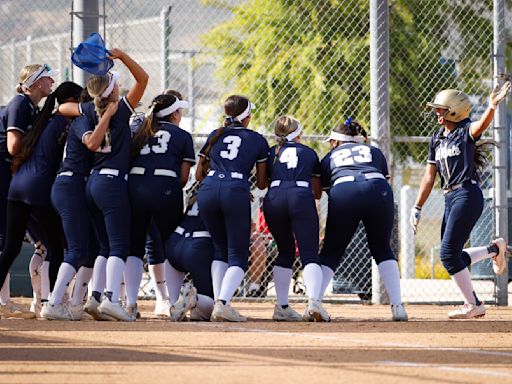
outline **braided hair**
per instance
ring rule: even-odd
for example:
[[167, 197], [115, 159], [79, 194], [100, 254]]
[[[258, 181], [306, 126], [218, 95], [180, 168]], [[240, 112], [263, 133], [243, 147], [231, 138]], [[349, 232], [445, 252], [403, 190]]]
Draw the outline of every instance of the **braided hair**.
[[293, 132], [298, 129], [299, 125], [298, 120], [293, 117], [289, 115], [283, 115], [276, 120], [274, 128], [274, 131], [277, 138], [277, 145], [275, 150], [274, 165], [279, 155], [279, 153], [282, 147], [287, 140], [287, 135]]

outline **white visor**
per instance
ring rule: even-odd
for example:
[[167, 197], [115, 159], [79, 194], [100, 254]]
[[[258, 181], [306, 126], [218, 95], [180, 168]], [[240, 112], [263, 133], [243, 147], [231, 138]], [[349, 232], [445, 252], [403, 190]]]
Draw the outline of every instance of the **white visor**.
[[233, 118], [235, 120], [239, 122], [241, 122], [251, 114], [251, 110], [253, 110], [256, 108], [254, 104], [253, 103], [249, 101], [249, 103], [246, 109], [239, 115]]
[[22, 89], [25, 91], [29, 89], [35, 82], [41, 78], [46, 77], [53, 77], [59, 74], [59, 71], [51, 68], [48, 64], [43, 64], [40, 68], [27, 78], [27, 80], [23, 83], [22, 84]]
[[167, 116], [178, 110], [180, 108], [186, 108], [190, 107], [188, 101], [182, 100], [177, 99], [173, 104], [166, 108], [161, 110], [156, 113], [157, 118], [162, 118]]
[[113, 71], [108, 73], [110, 74], [109, 78], [109, 84], [100, 96], [103, 98], [107, 98], [112, 92], [116, 83], [120, 76], [119, 72]]
[[298, 120], [296, 120], [298, 125], [297, 129], [296, 129], [292, 132], [286, 136], [286, 140], [289, 141], [291, 141], [297, 137], [302, 133], [302, 126]]
[[344, 142], [349, 142], [364, 143], [365, 139], [364, 137], [360, 135], [356, 136], [352, 136], [343, 134], [337, 132], [331, 131], [330, 137], [324, 141], [327, 142], [333, 140]]

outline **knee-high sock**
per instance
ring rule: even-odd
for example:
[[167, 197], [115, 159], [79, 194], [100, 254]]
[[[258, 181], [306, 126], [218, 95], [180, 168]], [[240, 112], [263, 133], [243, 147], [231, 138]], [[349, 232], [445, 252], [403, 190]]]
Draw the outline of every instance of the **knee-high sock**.
[[119, 301], [119, 293], [125, 267], [125, 262], [120, 258], [115, 256], [111, 256], [107, 259], [106, 268], [106, 285], [105, 292], [111, 292], [110, 300], [114, 303]]
[[133, 256], [129, 256], [127, 259], [124, 271], [125, 290], [126, 294], [126, 299], [127, 305], [135, 305], [137, 301], [138, 294], [142, 278], [143, 268], [143, 261], [138, 257]]
[[329, 267], [325, 265], [321, 265], [322, 273], [323, 276], [322, 279], [321, 298], [323, 299], [326, 289], [333, 277], [334, 273], [334, 271]]
[[10, 300], [10, 273], [8, 273], [5, 280], [3, 285], [0, 290], [0, 303], [3, 305], [7, 304]]
[[99, 255], [96, 259], [94, 264], [93, 271], [91, 290], [102, 294], [105, 289], [106, 279], [106, 271], [107, 257]]
[[86, 293], [89, 281], [90, 281], [93, 273], [93, 268], [81, 267], [78, 271], [76, 275], [76, 279], [73, 291], [71, 298], [71, 305], [74, 306], [83, 304], [84, 297]]
[[482, 260], [496, 256], [496, 253], [493, 252], [489, 253], [488, 251], [488, 247], [473, 247], [462, 250], [464, 251], [470, 256], [471, 260], [471, 265]]
[[214, 302], [214, 300], [210, 297], [205, 295], [199, 294], [197, 296], [197, 305], [192, 309], [198, 311], [199, 314], [205, 319], [209, 319], [213, 310]]
[[390, 299], [391, 304], [401, 304], [401, 296], [400, 279], [400, 275], [397, 260], [386, 260], [378, 264], [379, 274], [383, 282]]
[[212, 285], [213, 283], [214, 298], [215, 300], [219, 299], [222, 283], [225, 275], [229, 265], [225, 262], [217, 260], [213, 260], [211, 265]]
[[153, 285], [155, 292], [156, 298], [159, 302], [168, 298], [166, 276], [166, 266], [164, 262], [159, 264], [151, 265], [148, 266], [149, 272]]
[[321, 301], [322, 297], [323, 273], [320, 265], [315, 263], [310, 263], [305, 266], [303, 270], [302, 275], [305, 285], [307, 289], [307, 293], [309, 298]]
[[241, 284], [243, 280], [245, 273], [243, 269], [237, 266], [230, 266], [227, 270], [224, 276], [219, 296], [219, 299], [224, 301], [229, 304], [236, 290]]
[[61, 304], [63, 296], [67, 289], [70, 282], [76, 274], [76, 269], [71, 265], [65, 262], [60, 265], [54, 288], [51, 294], [50, 304], [54, 305]]
[[186, 273], [176, 270], [171, 264], [169, 269], [167, 278], [169, 279], [168, 283], [169, 293], [169, 299], [172, 306], [177, 302], [180, 295], [181, 286], [183, 285], [183, 281]]
[[282, 306], [284, 305], [288, 305], [289, 301], [289, 289], [293, 272], [292, 268], [285, 268], [278, 266], [274, 266], [273, 271], [277, 301], [278, 304]]
[[49, 272], [50, 262], [48, 261], [44, 261], [41, 266], [41, 300], [45, 300], [47, 301], [49, 300], [50, 292], [50, 281]]
[[468, 268], [464, 268], [464, 269], [458, 272], [451, 276], [451, 277], [455, 282], [464, 296], [466, 303], [476, 304], [476, 299], [471, 279], [471, 276]]

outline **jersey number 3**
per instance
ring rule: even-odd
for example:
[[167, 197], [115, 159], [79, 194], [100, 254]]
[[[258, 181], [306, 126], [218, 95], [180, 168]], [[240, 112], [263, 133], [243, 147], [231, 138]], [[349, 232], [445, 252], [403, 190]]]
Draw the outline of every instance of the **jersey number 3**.
[[166, 153], [171, 136], [170, 132], [163, 130], [158, 130], [153, 137], [157, 138], [158, 142], [157, 144], [151, 146], [147, 144], [141, 149], [140, 154], [143, 155], [147, 155], [151, 152], [157, 154], [161, 154]]
[[332, 159], [336, 167], [348, 166], [352, 165], [356, 163], [368, 163], [372, 162], [372, 156], [370, 147], [361, 145], [362, 146], [355, 146], [351, 148], [346, 148], [336, 151]]
[[228, 144], [226, 150], [221, 150], [220, 155], [221, 157], [226, 159], [231, 160], [235, 159], [238, 155], [240, 146], [242, 141], [240, 137], [238, 136], [228, 136], [223, 139], [223, 143], [224, 143]]

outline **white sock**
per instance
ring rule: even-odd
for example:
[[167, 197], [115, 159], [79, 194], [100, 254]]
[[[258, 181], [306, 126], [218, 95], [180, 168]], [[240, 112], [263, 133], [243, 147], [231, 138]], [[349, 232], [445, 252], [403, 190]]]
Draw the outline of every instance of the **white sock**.
[[228, 264], [225, 262], [217, 260], [213, 260], [211, 265], [212, 285], [213, 283], [214, 298], [215, 300], [219, 299], [222, 283], [226, 272], [228, 268]]
[[124, 270], [124, 276], [126, 296], [126, 301], [127, 305], [135, 305], [137, 301], [138, 294], [142, 278], [143, 268], [143, 261], [138, 257], [132, 256], [128, 256]]
[[103, 293], [105, 288], [106, 280], [106, 270], [107, 258], [104, 256], [98, 255], [94, 263], [93, 272], [91, 290], [92, 291]]
[[471, 276], [468, 268], [464, 268], [464, 269], [451, 276], [451, 277], [455, 282], [461, 291], [465, 298], [466, 303], [476, 304], [476, 299], [474, 295], [474, 291], [471, 279]]
[[390, 299], [390, 303], [393, 305], [402, 303], [401, 298], [400, 275], [398, 266], [398, 262], [395, 260], [386, 260], [378, 264], [379, 273], [384, 285]]
[[93, 268], [81, 267], [76, 275], [76, 279], [73, 291], [71, 298], [71, 305], [75, 306], [83, 304], [84, 297], [86, 293], [89, 282], [93, 274]]
[[170, 297], [170, 283], [171, 267], [170, 263], [168, 259], [167, 258], [164, 262], [164, 266], [166, 285], [166, 292], [165, 297], [168, 298]]
[[471, 265], [479, 261], [496, 256], [497, 254], [493, 252], [494, 253], [488, 253], [487, 247], [471, 247], [473, 248], [469, 248], [462, 250], [465, 251], [470, 256], [471, 260]]
[[224, 276], [219, 296], [219, 300], [222, 300], [229, 304], [234, 294], [237, 289], [241, 284], [243, 280], [245, 273], [243, 269], [237, 266], [230, 266], [227, 270]]
[[111, 256], [107, 259], [106, 268], [106, 279], [105, 292], [111, 292], [111, 302], [115, 303], [119, 301], [119, 293], [125, 267], [125, 262], [120, 258], [115, 256]]
[[303, 280], [307, 290], [308, 297], [317, 300], [322, 300], [322, 292], [323, 276], [322, 269], [320, 265], [315, 263], [308, 263], [304, 268], [302, 274]]
[[50, 262], [45, 260], [42, 264], [40, 269], [41, 273], [41, 300], [49, 300], [50, 292], [49, 266]]
[[43, 257], [38, 253], [34, 253], [31, 258], [29, 265], [29, 270], [31, 281], [33, 291], [34, 301], [40, 300], [41, 292], [41, 288], [40, 269], [43, 262]]
[[293, 272], [292, 268], [286, 268], [278, 266], [274, 266], [273, 271], [273, 276], [274, 278], [277, 303], [282, 306], [284, 305], [288, 305], [289, 301], [289, 290], [292, 276]]
[[161, 263], [154, 265], [149, 265], [148, 268], [150, 277], [153, 284], [154, 289], [157, 301], [161, 301], [165, 300], [168, 296], [167, 295], [166, 268], [165, 263]]
[[0, 290], [0, 304], [4, 305], [8, 303], [10, 300], [10, 273], [7, 273], [4, 283]]
[[167, 278], [169, 279], [168, 283], [169, 293], [169, 299], [172, 306], [177, 302], [180, 295], [180, 291], [186, 273], [176, 270], [171, 264], [169, 269]]
[[67, 289], [70, 282], [76, 274], [76, 269], [71, 265], [65, 262], [60, 265], [55, 285], [51, 295], [50, 304], [53, 305], [61, 304], [63, 296]]
[[209, 319], [213, 310], [214, 302], [214, 300], [210, 297], [205, 295], [199, 294], [197, 294], [197, 305], [193, 309], [199, 312], [200, 315], [204, 318]]
[[328, 286], [334, 275], [334, 271], [329, 267], [325, 265], [321, 265], [322, 275], [322, 279], [321, 296], [322, 300], [325, 295], [325, 292]]

